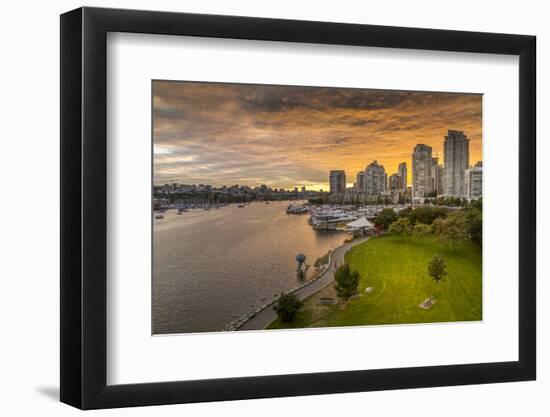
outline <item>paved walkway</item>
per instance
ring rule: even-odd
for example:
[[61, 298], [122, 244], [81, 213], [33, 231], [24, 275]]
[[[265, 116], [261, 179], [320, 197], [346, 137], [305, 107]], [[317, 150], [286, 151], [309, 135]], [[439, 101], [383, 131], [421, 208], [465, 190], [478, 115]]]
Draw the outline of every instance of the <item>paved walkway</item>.
[[[295, 291], [294, 294], [298, 296], [301, 301], [316, 293], [334, 281], [334, 274], [336, 269], [334, 265], [336, 260], [338, 266], [342, 265], [344, 261], [344, 255], [349, 249], [356, 245], [366, 241], [370, 238], [368, 237], [358, 238], [339, 247], [332, 253], [329, 268], [323, 272], [321, 276], [307, 285]], [[277, 318], [276, 312], [272, 309], [273, 304], [271, 304], [242, 325], [238, 330], [257, 330], [264, 329]]]

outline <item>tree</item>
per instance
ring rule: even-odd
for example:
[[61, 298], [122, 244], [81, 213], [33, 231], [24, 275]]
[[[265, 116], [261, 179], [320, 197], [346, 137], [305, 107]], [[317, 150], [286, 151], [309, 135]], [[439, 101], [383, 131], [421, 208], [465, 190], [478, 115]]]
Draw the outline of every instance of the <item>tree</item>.
[[335, 288], [339, 297], [344, 298], [348, 298], [356, 294], [360, 278], [359, 272], [351, 270], [348, 264], [344, 264], [339, 267], [335, 273], [335, 279], [336, 283]]
[[438, 255], [436, 255], [428, 265], [428, 272], [431, 277], [437, 282], [441, 281], [444, 275], [447, 275], [446, 264], [443, 258]]
[[406, 216], [407, 216], [413, 226], [419, 223], [423, 223], [428, 225], [432, 224], [435, 220], [439, 218], [443, 218], [447, 215], [448, 211], [446, 208], [438, 207], [419, 207], [407, 212]]
[[417, 237], [418, 238], [423, 238], [431, 234], [431, 228], [428, 224], [419, 223], [414, 226], [413, 231], [413, 236]]
[[474, 208], [477, 208], [481, 213], [483, 204], [482, 202], [482, 198], [477, 199], [479, 200], [475, 200], [471, 201], [470, 206]]
[[482, 212], [478, 209], [473, 207], [466, 210], [466, 218], [469, 235], [471, 240], [475, 243], [481, 246], [482, 244]]
[[433, 234], [439, 237], [441, 236], [441, 230], [443, 227], [444, 223], [444, 219], [442, 218], [438, 218], [432, 223], [431, 228]]
[[375, 225], [379, 225], [380, 226], [384, 229], [388, 229], [392, 223], [396, 220], [398, 216], [394, 210], [390, 208], [385, 208], [378, 214], [374, 221]]
[[455, 212], [442, 219], [438, 219], [433, 225], [434, 233], [443, 239], [451, 241], [453, 246], [453, 254], [455, 251], [457, 242], [468, 238], [468, 233], [466, 217], [463, 212]]
[[414, 210], [411, 206], [405, 208], [401, 210], [400, 209], [398, 216], [401, 217], [409, 217]]
[[457, 197], [437, 197], [434, 201], [433, 203], [437, 205], [448, 206], [452, 206], [454, 207], [463, 205], [465, 203], [461, 198]]
[[411, 228], [409, 219], [405, 217], [402, 217], [393, 222], [390, 226], [389, 231], [390, 234], [400, 236], [402, 240], [404, 238], [403, 237], [410, 234], [411, 232]]
[[292, 322], [301, 308], [303, 304], [295, 294], [290, 293], [281, 295], [277, 303], [273, 308], [277, 314], [278, 318], [282, 321], [286, 323]]

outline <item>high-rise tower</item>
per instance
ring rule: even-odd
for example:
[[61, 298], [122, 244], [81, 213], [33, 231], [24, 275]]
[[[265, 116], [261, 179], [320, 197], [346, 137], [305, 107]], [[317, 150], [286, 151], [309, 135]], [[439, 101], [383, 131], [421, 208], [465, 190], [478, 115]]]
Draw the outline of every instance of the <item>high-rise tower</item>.
[[386, 175], [384, 167], [375, 160], [368, 165], [365, 170], [365, 189], [366, 193], [372, 195], [376, 195], [382, 193], [386, 191]]
[[465, 170], [469, 168], [469, 140], [463, 131], [459, 131], [449, 130], [444, 142], [444, 165], [443, 192], [445, 196], [465, 197], [467, 193], [465, 187]]
[[432, 148], [424, 144], [417, 144], [414, 149], [412, 156], [412, 199], [422, 199], [430, 196], [433, 190], [432, 187]]
[[329, 179], [330, 191], [331, 194], [344, 194], [346, 189], [346, 176], [344, 170], [332, 170], [329, 175]]
[[407, 166], [406, 162], [403, 162], [399, 164], [398, 169], [398, 174], [401, 178], [402, 183], [401, 186], [402, 189], [405, 190], [407, 189]]

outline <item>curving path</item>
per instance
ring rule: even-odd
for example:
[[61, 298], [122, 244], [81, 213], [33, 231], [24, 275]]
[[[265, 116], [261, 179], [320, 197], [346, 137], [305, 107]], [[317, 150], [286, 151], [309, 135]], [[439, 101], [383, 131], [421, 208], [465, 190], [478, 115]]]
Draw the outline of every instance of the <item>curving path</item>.
[[[371, 236], [366, 236], [344, 244], [333, 251], [330, 258], [329, 268], [323, 272], [319, 278], [293, 292], [298, 296], [301, 301], [311, 296], [327, 286], [334, 280], [335, 266], [335, 260], [337, 265], [341, 265], [344, 261], [344, 255], [349, 249], [368, 240]], [[272, 307], [274, 303], [272, 303], [240, 326], [237, 330], [259, 330], [264, 329], [278, 317]]]

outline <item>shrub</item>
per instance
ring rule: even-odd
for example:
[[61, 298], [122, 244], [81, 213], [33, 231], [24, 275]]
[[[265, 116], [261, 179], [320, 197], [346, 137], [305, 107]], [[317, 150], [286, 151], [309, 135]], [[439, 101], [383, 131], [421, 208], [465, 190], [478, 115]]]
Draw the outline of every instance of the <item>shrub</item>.
[[385, 208], [378, 214], [374, 221], [375, 225], [381, 226], [384, 229], [388, 229], [392, 223], [396, 220], [398, 216], [394, 210], [390, 208]]
[[316, 260], [314, 266], [316, 267], [320, 267], [324, 265], [328, 264], [329, 258], [329, 254], [327, 251], [327, 253], [320, 257]]
[[438, 219], [433, 225], [433, 232], [442, 239], [452, 241], [453, 251], [454, 253], [456, 249], [456, 243], [469, 237], [466, 218], [465, 214], [461, 211], [459, 212], [455, 212], [451, 214], [444, 219]]
[[431, 228], [428, 224], [419, 223], [414, 226], [413, 230], [413, 234], [415, 237], [422, 238], [427, 236], [431, 234]]
[[410, 234], [411, 232], [411, 228], [409, 219], [405, 217], [398, 219], [392, 223], [389, 229], [389, 233], [393, 235], [401, 236], [402, 240], [404, 238], [403, 237]]
[[439, 207], [418, 207], [410, 212], [408, 215], [411, 224], [415, 225], [419, 223], [430, 225], [437, 219], [446, 217], [448, 212], [447, 208]]

